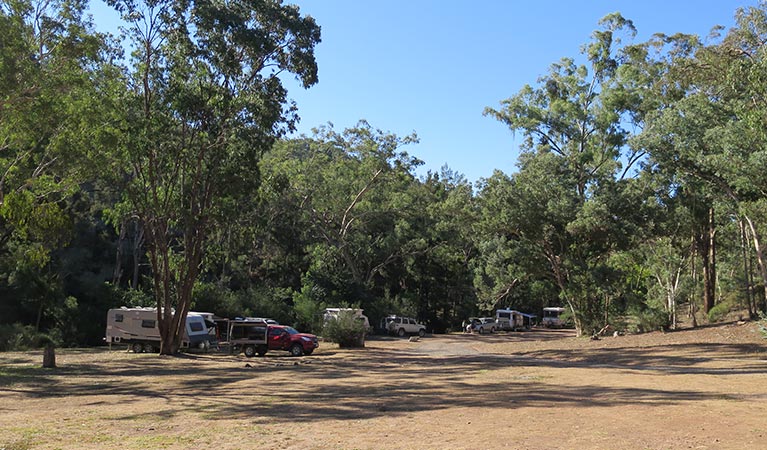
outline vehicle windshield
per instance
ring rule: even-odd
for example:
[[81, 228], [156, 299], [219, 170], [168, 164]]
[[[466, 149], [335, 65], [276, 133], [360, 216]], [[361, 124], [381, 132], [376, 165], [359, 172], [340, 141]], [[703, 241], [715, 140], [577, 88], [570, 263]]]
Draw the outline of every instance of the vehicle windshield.
[[293, 328], [288, 326], [283, 328], [283, 329], [291, 335], [299, 334], [299, 332]]

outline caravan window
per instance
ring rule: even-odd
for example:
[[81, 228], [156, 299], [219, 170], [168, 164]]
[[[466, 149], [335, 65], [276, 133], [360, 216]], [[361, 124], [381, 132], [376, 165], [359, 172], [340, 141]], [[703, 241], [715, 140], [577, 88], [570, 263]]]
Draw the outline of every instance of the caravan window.
[[142, 320], [141, 328], [155, 328], [155, 325], [156, 321], [154, 320]]
[[118, 313], [116, 314], [115, 315], [115, 322], [123, 322], [124, 318], [123, 314], [119, 313]]
[[203, 331], [203, 326], [201, 322], [194, 321], [189, 323], [190, 329], [193, 332], [198, 332]]

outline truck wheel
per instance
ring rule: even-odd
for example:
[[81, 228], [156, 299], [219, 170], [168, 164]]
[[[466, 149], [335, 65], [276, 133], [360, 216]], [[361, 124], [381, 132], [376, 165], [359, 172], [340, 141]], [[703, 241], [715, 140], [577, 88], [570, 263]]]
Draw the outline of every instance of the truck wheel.
[[296, 357], [301, 356], [305, 353], [304, 352], [303, 348], [300, 344], [296, 343], [291, 346], [289, 350], [291, 355]]
[[256, 347], [253, 345], [247, 345], [243, 347], [243, 353], [244, 353], [246, 357], [251, 357], [255, 356], [256, 352]]
[[479, 329], [479, 334], [484, 334], [484, 329], [485, 328], [481, 327]]
[[131, 347], [133, 352], [136, 353], [141, 353], [144, 351], [144, 347], [142, 343], [136, 342], [137, 343], [133, 343]]
[[261, 346], [257, 347], [256, 351], [259, 357], [263, 357], [267, 352], [267, 347], [265, 346]]
[[315, 349], [310, 349], [305, 351], [304, 350], [304, 354], [308, 356], [312, 354], [314, 350]]
[[419, 329], [418, 334], [421, 337], [425, 336], [425, 334], [426, 334], [424, 329]]
[[405, 332], [404, 328], [400, 328], [397, 333], [398, 336], [400, 337], [404, 337], [406, 333]]

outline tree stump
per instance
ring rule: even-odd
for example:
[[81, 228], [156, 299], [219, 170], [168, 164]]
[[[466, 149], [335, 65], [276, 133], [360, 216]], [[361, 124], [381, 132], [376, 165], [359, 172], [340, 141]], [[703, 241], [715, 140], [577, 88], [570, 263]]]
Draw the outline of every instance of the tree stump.
[[53, 344], [47, 344], [44, 350], [43, 359], [43, 368], [56, 368], [55, 353], [55, 348]]

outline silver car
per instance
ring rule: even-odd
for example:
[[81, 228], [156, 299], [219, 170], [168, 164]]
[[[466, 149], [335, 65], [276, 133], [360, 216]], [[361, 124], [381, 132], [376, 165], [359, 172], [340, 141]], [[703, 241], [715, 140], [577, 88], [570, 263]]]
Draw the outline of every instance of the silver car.
[[483, 317], [474, 322], [472, 326], [472, 330], [481, 334], [488, 332], [493, 334], [498, 328], [497, 322], [494, 317]]

